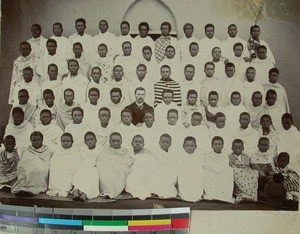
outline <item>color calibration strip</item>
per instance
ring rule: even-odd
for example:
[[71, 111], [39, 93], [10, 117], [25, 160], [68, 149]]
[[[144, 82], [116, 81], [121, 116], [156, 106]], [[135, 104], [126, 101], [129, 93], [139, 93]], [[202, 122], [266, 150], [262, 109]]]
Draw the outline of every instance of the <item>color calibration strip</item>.
[[0, 222], [4, 221], [9, 222], [17, 226], [25, 226], [35, 228], [43, 228], [61, 230], [74, 230], [90, 232], [105, 231], [123, 232], [134, 231], [138, 232], [149, 231], [180, 230], [189, 229], [190, 223], [190, 208], [177, 208], [155, 209], [120, 210], [108, 210], [76, 209], [48, 208], [28, 207], [4, 205], [0, 205]]

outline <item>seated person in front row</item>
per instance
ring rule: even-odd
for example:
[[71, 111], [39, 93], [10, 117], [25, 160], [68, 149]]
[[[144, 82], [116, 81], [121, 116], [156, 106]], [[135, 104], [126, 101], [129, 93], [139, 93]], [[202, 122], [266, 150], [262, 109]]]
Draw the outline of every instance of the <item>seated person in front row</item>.
[[61, 147], [55, 151], [50, 161], [49, 176], [49, 182], [48, 191], [45, 193], [50, 196], [58, 196], [67, 197], [72, 188], [72, 182], [74, 174], [81, 164], [81, 159], [79, 149], [73, 146], [73, 136], [69, 133], [64, 132], [61, 137]]
[[189, 136], [184, 139], [183, 146], [184, 151], [181, 151], [180, 160], [179, 158], [180, 167], [178, 167], [178, 192], [180, 196], [183, 200], [195, 202], [202, 199], [203, 191], [203, 178], [204, 174], [203, 169], [203, 155], [197, 149], [196, 138]]
[[8, 190], [10, 191], [11, 186], [16, 182], [17, 178], [17, 167], [19, 160], [19, 153], [16, 148], [16, 143], [15, 138], [11, 135], [7, 135], [4, 139], [4, 147], [0, 147], [0, 190], [4, 190], [2, 191]]
[[258, 145], [258, 149], [251, 158], [251, 162], [253, 169], [258, 170], [259, 174], [258, 187], [258, 191], [260, 192], [264, 190], [265, 185], [271, 178], [275, 172], [274, 159], [275, 155], [271, 154], [270, 155], [269, 148], [270, 146], [269, 139], [265, 137], [261, 137], [259, 140]]
[[46, 109], [45, 109], [40, 112], [40, 124], [39, 124], [35, 127], [35, 131], [38, 131], [42, 133], [44, 137], [44, 144], [48, 146], [52, 151], [54, 151], [58, 148], [60, 139], [60, 135], [61, 136], [63, 132], [61, 128], [52, 121], [52, 115], [50, 110]]
[[99, 176], [98, 171], [96, 165], [97, 160], [100, 154], [100, 148], [97, 144], [97, 139], [94, 133], [89, 131], [90, 132], [85, 133], [84, 138], [85, 145], [80, 148], [80, 154], [82, 159], [82, 163], [80, 167], [76, 171], [73, 178], [72, 185], [74, 186], [73, 195], [73, 200], [78, 201], [85, 201], [88, 199], [96, 198], [100, 194], [99, 185]]
[[109, 146], [106, 146], [100, 153], [100, 155], [97, 161], [97, 167], [99, 175], [100, 181], [100, 196], [104, 198], [116, 198], [121, 194], [125, 187], [126, 179], [133, 161], [128, 150], [122, 146], [122, 138], [121, 134], [117, 132], [113, 132], [110, 136], [109, 142]]
[[151, 193], [148, 188], [147, 183], [147, 178], [152, 176], [159, 164], [158, 163], [152, 152], [145, 148], [144, 147], [144, 138], [140, 135], [135, 135], [132, 140], [132, 147], [133, 149], [131, 153], [131, 157], [134, 161], [132, 167], [131, 165], [130, 171], [126, 180], [126, 185], [125, 190], [129, 193], [134, 197], [138, 197], [139, 199], [144, 200], [148, 197], [151, 197]]
[[[18, 164], [17, 169], [18, 178], [16, 182], [12, 187], [12, 193], [16, 196], [31, 196], [37, 194], [42, 193], [46, 191], [48, 186], [49, 172], [49, 165], [53, 152], [45, 145], [43, 145], [43, 136], [41, 132], [34, 131], [30, 136], [31, 145], [27, 147], [20, 150], [20, 160]], [[66, 164], [60, 164], [64, 166]]]
[[285, 152], [282, 152], [278, 155], [275, 169], [276, 173], [280, 173], [283, 175], [284, 179], [283, 184], [287, 192], [286, 195], [286, 199], [288, 200], [292, 200], [299, 201], [299, 176], [295, 171], [288, 167], [290, 158], [289, 154]]
[[27, 147], [30, 143], [30, 136], [33, 131], [33, 125], [29, 122], [24, 119], [24, 111], [19, 107], [14, 107], [11, 112], [12, 120], [6, 127], [4, 136], [11, 135], [15, 137], [16, 143], [16, 147], [18, 148], [23, 147]]
[[232, 143], [232, 152], [229, 156], [229, 165], [233, 168], [234, 176], [234, 189], [235, 199], [236, 203], [240, 202], [246, 199], [257, 201], [258, 177], [258, 170], [253, 170], [251, 164], [251, 160], [249, 156], [243, 152], [244, 148], [243, 140], [239, 139], [235, 139]]
[[204, 193], [203, 198], [209, 200], [219, 200], [232, 203], [234, 200], [232, 196], [233, 194], [234, 183], [233, 172], [232, 168], [229, 165], [229, 159], [227, 154], [222, 151], [224, 142], [222, 137], [217, 136], [212, 139], [212, 151], [205, 155], [203, 164], [204, 168]]
[[152, 175], [148, 177], [147, 185], [149, 190], [153, 196], [157, 196], [161, 198], [171, 198], [177, 196], [177, 191], [176, 187], [177, 181], [178, 161], [176, 152], [170, 148], [172, 144], [172, 139], [170, 135], [166, 134], [162, 134], [159, 139], [159, 148], [155, 151], [155, 156], [158, 163], [158, 166], [155, 171]]

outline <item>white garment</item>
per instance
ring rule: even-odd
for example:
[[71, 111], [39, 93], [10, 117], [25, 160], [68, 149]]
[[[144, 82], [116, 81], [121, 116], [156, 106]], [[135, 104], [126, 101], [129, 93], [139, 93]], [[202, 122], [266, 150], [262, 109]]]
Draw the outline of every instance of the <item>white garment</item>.
[[223, 138], [224, 142], [223, 152], [227, 154], [231, 153], [233, 151], [231, 150], [233, 139], [233, 134], [232, 130], [225, 126], [224, 128], [217, 128], [216, 126], [209, 128], [210, 132], [210, 143], [215, 136], [219, 136]]
[[57, 47], [56, 52], [61, 58], [66, 59], [67, 59], [67, 50], [69, 47], [70, 46], [67, 38], [63, 36], [57, 37], [59, 36], [52, 35], [50, 38], [55, 40], [57, 43]]
[[77, 42], [79, 42], [81, 43], [83, 48], [83, 52], [86, 54], [87, 58], [90, 58], [90, 62], [95, 57], [94, 44], [94, 40], [92, 36], [86, 33], [83, 34], [83, 36], [81, 36], [77, 33], [74, 34], [69, 36], [71, 37], [68, 38], [69, 44], [68, 53], [67, 57], [71, 57], [73, 54], [73, 44]]
[[229, 58], [234, 56], [234, 44], [237, 43], [241, 43], [243, 46], [243, 52], [241, 56], [242, 57], [249, 57], [249, 53], [247, 49], [247, 42], [238, 36], [234, 36], [236, 37], [229, 37], [225, 40], [222, 41], [222, 53], [224, 57]]
[[211, 57], [213, 47], [220, 47], [221, 49], [221, 41], [214, 37], [210, 39], [207, 37], [203, 37], [199, 42], [199, 54], [200, 54], [202, 59], [208, 61], [207, 58]]
[[178, 40], [178, 43], [177, 43], [180, 54], [180, 58], [182, 59], [186, 57], [190, 56], [189, 47], [192, 42], [195, 42], [199, 44], [200, 43], [199, 39], [193, 36], [192, 36], [189, 38], [188, 38], [185, 36]]
[[106, 44], [108, 51], [107, 56], [112, 57], [112, 58], [115, 57], [118, 52], [119, 52], [118, 47], [117, 36], [116, 38], [115, 34], [111, 33], [108, 31], [104, 32], [106, 33], [101, 33], [101, 32], [93, 37], [94, 41], [94, 46], [95, 46], [94, 50], [97, 55], [98, 51], [98, 46], [101, 44]]
[[138, 35], [134, 38], [135, 52], [135, 56], [139, 58], [139, 59], [143, 59], [143, 55], [142, 50], [144, 46], [149, 46], [152, 50], [153, 53], [155, 50], [154, 46], [154, 42], [152, 38], [149, 36], [143, 38], [139, 35]]
[[113, 131], [114, 126], [109, 120], [109, 123], [107, 127], [105, 128], [101, 126], [100, 120], [99, 119], [97, 123], [96, 121], [93, 125], [93, 131], [95, 134], [97, 139], [97, 143], [102, 149], [107, 146], [109, 146], [109, 137], [110, 135]]
[[28, 103], [30, 103], [34, 106], [36, 106], [39, 104], [41, 104], [42, 96], [40, 85], [33, 81], [27, 83], [23, 80], [15, 85], [14, 90], [13, 96], [13, 100], [12, 104], [17, 105], [19, 102], [18, 96], [18, 92], [22, 89], [26, 89], [28, 91], [29, 97]]
[[204, 76], [206, 77], [202, 80], [201, 84], [200, 99], [202, 103], [204, 106], [208, 106], [208, 96], [211, 91], [215, 91], [218, 93], [219, 101], [220, 105], [222, 105], [221, 101], [222, 99], [222, 84], [224, 79], [222, 80], [216, 77], [208, 77]]
[[114, 65], [120, 65], [123, 67], [124, 75], [125, 78], [130, 81], [134, 80], [134, 79], [136, 76], [136, 70], [139, 63], [139, 59], [132, 54], [133, 55], [128, 56], [120, 55], [115, 58]]
[[247, 112], [246, 108], [242, 105], [235, 106], [231, 104], [226, 107], [225, 108], [224, 113], [226, 117], [226, 126], [232, 130], [233, 130], [237, 129], [240, 125], [239, 122], [240, 114], [243, 112]]
[[42, 57], [46, 52], [47, 51], [46, 48], [47, 39], [42, 36], [42, 35], [38, 38], [33, 38], [33, 37], [27, 40], [27, 42], [29, 42], [31, 46], [32, 52], [31, 50], [31, 54], [38, 58]]
[[167, 114], [170, 109], [176, 109], [178, 112], [178, 116], [179, 118], [177, 122], [178, 124], [181, 122], [181, 118], [180, 114], [181, 112], [180, 108], [176, 103], [172, 101], [169, 105], [165, 104], [164, 102], [160, 103], [156, 106], [154, 110], [155, 114], [155, 121], [161, 125], [166, 125], [168, 122], [167, 118]]
[[198, 150], [200, 154], [206, 153], [210, 150], [211, 146], [210, 136], [210, 132], [206, 125], [201, 125], [203, 124], [196, 126], [192, 126], [192, 125], [188, 128], [186, 130], [186, 136], [191, 136], [195, 138], [196, 139], [197, 149]]
[[243, 58], [243, 56], [239, 57], [234, 56], [229, 58], [229, 62], [233, 63], [235, 66], [235, 76], [243, 82], [247, 81], [246, 80], [245, 74], [248, 67], [250, 67], [250, 63], [245, 61]]
[[263, 60], [259, 59], [260, 58], [256, 58], [251, 61], [250, 65], [255, 68], [256, 71], [256, 75], [255, 80], [258, 82], [262, 84], [266, 84], [268, 81], [268, 74], [270, 69], [274, 67], [274, 65], [271, 59], [267, 58]]
[[248, 106], [253, 106], [252, 101], [252, 94], [257, 91], [260, 91], [263, 96], [262, 97], [262, 105], [264, 105], [265, 101], [264, 89], [263, 88], [262, 84], [254, 80], [255, 81], [251, 82], [245, 81], [244, 84], [244, 89], [245, 93], [244, 100], [244, 104], [247, 110]]
[[166, 65], [170, 66], [171, 70], [171, 75], [172, 79], [178, 82], [179, 84], [184, 78], [184, 74], [182, 65], [179, 59], [174, 57], [173, 59], [168, 59], [166, 56], [159, 64], [160, 67], [164, 66], [162, 65]]
[[243, 103], [244, 95], [245, 91], [244, 90], [244, 85], [242, 81], [240, 80], [235, 76], [234, 76], [230, 78], [226, 76], [225, 79], [222, 80], [222, 99], [219, 98], [220, 102], [220, 105], [222, 105], [225, 107], [232, 103], [230, 102], [232, 92], [236, 91], [240, 93], [241, 99], [242, 100], [241, 103]]
[[86, 132], [91, 131], [92, 131], [92, 129], [87, 123], [83, 122], [79, 124], [70, 123], [66, 125], [64, 132], [66, 132], [71, 133], [71, 134], [73, 137], [73, 147], [82, 147], [80, 146], [84, 145], [84, 136]]
[[260, 137], [259, 136], [258, 132], [250, 126], [247, 127], [249, 128], [243, 129], [241, 127], [237, 128], [235, 132], [234, 133], [234, 139], [240, 139], [243, 141], [244, 145], [244, 153], [246, 153], [248, 155], [253, 155], [254, 153], [257, 149], [258, 142]]

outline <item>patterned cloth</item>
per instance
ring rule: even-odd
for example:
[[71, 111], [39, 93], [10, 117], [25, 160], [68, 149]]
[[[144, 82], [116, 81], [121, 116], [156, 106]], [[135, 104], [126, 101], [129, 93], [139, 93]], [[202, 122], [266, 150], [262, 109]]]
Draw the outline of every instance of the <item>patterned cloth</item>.
[[239, 157], [242, 159], [240, 160], [232, 153], [230, 154], [229, 155], [229, 165], [233, 168], [234, 176], [234, 194], [238, 197], [253, 199], [255, 201], [257, 201], [258, 178], [258, 171], [254, 170], [252, 170], [251, 166], [250, 159], [247, 154], [242, 153]]
[[281, 173], [284, 177], [284, 178], [283, 184], [288, 193], [289, 192], [298, 192], [299, 194], [299, 175], [294, 171], [287, 167], [285, 168], [281, 168], [277, 166], [275, 169], [277, 173]]
[[12, 153], [8, 153], [5, 149], [0, 151], [0, 189], [4, 186], [11, 186], [15, 181], [17, 177], [17, 165], [19, 161], [19, 157], [16, 148]]
[[171, 36], [160, 36], [155, 42], [155, 56], [156, 60], [158, 63], [162, 61], [165, 56], [165, 50], [167, 46], [171, 45]]

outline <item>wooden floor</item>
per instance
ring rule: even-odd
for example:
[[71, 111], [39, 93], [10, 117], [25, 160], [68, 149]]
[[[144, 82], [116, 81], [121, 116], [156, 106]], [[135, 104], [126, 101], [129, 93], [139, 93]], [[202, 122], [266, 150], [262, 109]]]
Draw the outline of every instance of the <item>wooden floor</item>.
[[266, 202], [261, 201], [257, 202], [244, 202], [237, 204], [232, 204], [219, 201], [202, 201], [194, 203], [190, 202], [183, 201], [178, 199], [163, 199], [149, 198], [145, 200], [141, 200], [127, 196], [126, 195], [117, 200], [105, 199], [99, 198], [91, 200], [87, 202], [80, 202], [72, 201], [72, 197], [65, 198], [53, 197], [49, 197], [43, 194], [39, 195], [29, 198], [19, 198], [13, 197], [10, 193], [4, 192], [0, 192], [0, 200], [1, 204], [14, 205], [31, 206], [59, 208], [92, 208], [99, 209], [97, 208], [108, 209], [152, 209], [156, 207], [166, 208], [183, 207], [191, 207], [192, 210], [298, 210], [298, 204], [296, 207], [295, 205], [287, 207], [282, 207], [274, 206]]

